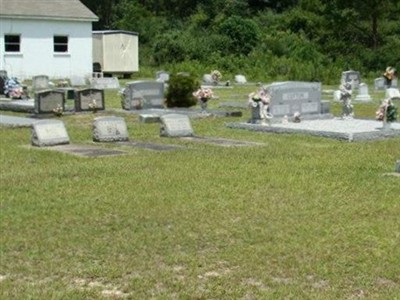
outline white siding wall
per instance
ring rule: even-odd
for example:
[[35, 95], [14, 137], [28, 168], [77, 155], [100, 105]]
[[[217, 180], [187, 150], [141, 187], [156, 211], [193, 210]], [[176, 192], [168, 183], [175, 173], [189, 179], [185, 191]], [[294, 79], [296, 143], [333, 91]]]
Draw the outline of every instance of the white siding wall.
[[[92, 22], [86, 22], [53, 21], [39, 20], [5, 19], [3, 17], [0, 21], [0, 69], [7, 70], [9, 76], [16, 77], [22, 80], [31, 78], [36, 75], [47, 75], [51, 78], [70, 78], [74, 76], [85, 77], [91, 76], [92, 70]], [[19, 34], [21, 37], [21, 42], [20, 53], [4, 53], [4, 34]], [[69, 37], [68, 42], [68, 53], [54, 53], [53, 48], [53, 35], [65, 35]]]

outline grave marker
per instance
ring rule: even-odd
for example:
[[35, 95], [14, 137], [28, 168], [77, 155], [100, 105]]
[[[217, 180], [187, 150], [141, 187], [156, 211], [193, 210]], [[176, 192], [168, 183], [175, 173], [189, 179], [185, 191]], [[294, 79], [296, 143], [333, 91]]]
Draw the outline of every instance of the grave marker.
[[144, 108], [164, 108], [164, 83], [155, 81], [134, 81], [127, 83], [123, 93], [123, 97], [122, 104], [123, 109], [130, 110]]
[[400, 91], [396, 88], [388, 88], [387, 90], [386, 88], [385, 98], [395, 99], [396, 100], [400, 100]]
[[160, 136], [173, 137], [185, 137], [194, 135], [192, 127], [188, 116], [179, 114], [167, 114], [160, 117], [162, 123], [160, 131]]
[[127, 127], [124, 119], [121, 117], [99, 117], [94, 119], [93, 126], [93, 140], [96, 142], [107, 142], [128, 141], [129, 139]]
[[48, 146], [60, 145], [65, 144], [69, 144], [69, 137], [63, 122], [59, 120], [44, 120], [33, 123], [32, 128], [32, 140], [31, 138], [32, 145], [41, 147]]
[[49, 77], [46, 75], [38, 75], [32, 77], [32, 87], [34, 91], [45, 90], [50, 88], [50, 86]]
[[119, 89], [120, 87], [119, 81], [117, 77], [103, 77], [99, 78], [95, 77], [97, 78], [91, 78], [90, 81], [91, 87], [95, 89]]
[[83, 89], [76, 92], [75, 106], [75, 110], [78, 112], [83, 111], [91, 111], [104, 110], [105, 108], [104, 94], [104, 90], [89, 88], [87, 89]]
[[65, 93], [61, 91], [51, 90], [46, 90], [35, 93], [34, 108], [34, 112], [37, 114], [50, 113], [54, 113], [54, 110], [60, 108], [63, 112], [65, 109]]
[[358, 88], [360, 83], [361, 83], [360, 74], [358, 71], [349, 70], [349, 71], [342, 72], [341, 83], [347, 83], [347, 82], [351, 83], [352, 87], [352, 89], [357, 88]]
[[368, 85], [364, 83], [361, 83], [359, 86], [359, 92], [355, 99], [355, 101], [359, 101], [368, 102], [372, 100], [368, 90]]
[[247, 82], [247, 81], [244, 75], [235, 75], [235, 82], [238, 84], [246, 84]]
[[301, 113], [301, 115], [320, 114], [321, 110], [321, 99], [322, 95], [321, 90], [321, 83], [315, 82], [293, 82], [290, 81], [286, 82], [277, 82], [264, 87], [270, 95], [271, 99], [270, 104], [270, 113], [275, 117], [286, 116], [284, 115], [290, 116], [297, 112]]
[[378, 78], [377, 77], [374, 81], [374, 86], [375, 90], [384, 90], [385, 88], [385, 79], [382, 77]]

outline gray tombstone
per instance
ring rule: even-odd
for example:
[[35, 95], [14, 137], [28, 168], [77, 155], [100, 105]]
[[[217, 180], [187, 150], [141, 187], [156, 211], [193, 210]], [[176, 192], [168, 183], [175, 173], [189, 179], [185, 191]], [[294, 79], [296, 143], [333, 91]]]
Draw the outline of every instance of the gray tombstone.
[[119, 89], [120, 87], [119, 81], [117, 77], [103, 77], [99, 78], [95, 77], [97, 78], [91, 78], [90, 83], [92, 88], [97, 89]]
[[65, 109], [65, 94], [63, 91], [49, 90], [42, 90], [44, 91], [37, 92], [35, 93], [34, 108], [34, 112], [37, 114], [50, 113], [54, 113], [55, 108], [56, 109], [61, 109], [63, 112]]
[[212, 85], [214, 82], [212, 78], [211, 74], [204, 74], [203, 77], [203, 83], [208, 85]]
[[81, 76], [71, 76], [70, 79], [71, 86], [86, 86], [86, 81], [85, 77]]
[[368, 85], [364, 83], [360, 83], [359, 87], [359, 91], [357, 96], [355, 97], [355, 101], [359, 101], [368, 102], [372, 101], [371, 97], [369, 94], [369, 92]]
[[69, 144], [69, 137], [63, 122], [59, 120], [43, 120], [33, 123], [32, 128], [32, 140], [31, 138], [32, 145], [41, 147], [48, 146], [52, 146], [64, 144]]
[[235, 82], [238, 84], [246, 84], [247, 82], [247, 81], [244, 75], [235, 75]]
[[80, 111], [93, 111], [104, 110], [105, 108], [104, 94], [104, 90], [88, 88], [89, 89], [84, 89], [76, 91], [75, 106], [75, 111], [79, 112]]
[[169, 81], [170, 77], [170, 74], [168, 72], [164, 71], [160, 71], [156, 72], [156, 81], [160, 82], [164, 82]]
[[317, 82], [303, 82], [290, 81], [286, 82], [279, 82], [273, 83], [264, 87], [271, 97], [269, 110], [274, 117], [286, 116], [290, 116], [297, 112], [298, 112], [303, 116], [316, 114], [320, 114], [321, 110], [321, 100], [322, 96], [321, 87], [321, 83]]
[[173, 137], [186, 137], [194, 135], [190, 120], [188, 116], [180, 114], [167, 114], [160, 117], [162, 124], [160, 130], [160, 136]]
[[0, 95], [3, 95], [4, 93], [5, 82], [6, 82], [8, 78], [7, 71], [5, 70], [0, 70]]
[[385, 79], [382, 77], [378, 78], [377, 77], [374, 81], [374, 86], [375, 90], [384, 90], [385, 88]]
[[36, 91], [45, 90], [50, 88], [50, 84], [49, 77], [46, 75], [38, 75], [32, 77], [32, 87], [34, 91]]
[[123, 109], [130, 110], [142, 108], [164, 108], [164, 83], [155, 81], [134, 81], [127, 83], [123, 93], [123, 97], [122, 104]]
[[110, 117], [99, 117], [94, 119], [93, 126], [93, 141], [98, 142], [111, 142], [128, 141], [129, 137], [127, 127], [125, 120], [121, 117], [116, 117], [112, 116]]
[[399, 89], [395, 88], [388, 88], [387, 90], [386, 88], [385, 98], [388, 98], [396, 100], [400, 100], [400, 93]]
[[361, 83], [360, 73], [358, 71], [350, 70], [348, 71], [342, 72], [341, 82], [342, 84], [347, 83], [351, 83], [352, 87], [352, 89], [358, 88], [360, 83]]

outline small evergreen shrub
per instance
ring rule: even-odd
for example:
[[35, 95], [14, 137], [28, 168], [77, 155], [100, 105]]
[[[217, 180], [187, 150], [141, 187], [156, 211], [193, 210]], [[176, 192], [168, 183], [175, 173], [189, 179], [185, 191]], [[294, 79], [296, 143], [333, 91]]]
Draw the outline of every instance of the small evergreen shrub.
[[172, 74], [168, 82], [169, 86], [166, 96], [166, 101], [167, 107], [190, 107], [196, 105], [197, 101], [195, 97], [193, 96], [193, 92], [197, 90], [200, 86], [199, 82], [191, 75], [184, 75]]

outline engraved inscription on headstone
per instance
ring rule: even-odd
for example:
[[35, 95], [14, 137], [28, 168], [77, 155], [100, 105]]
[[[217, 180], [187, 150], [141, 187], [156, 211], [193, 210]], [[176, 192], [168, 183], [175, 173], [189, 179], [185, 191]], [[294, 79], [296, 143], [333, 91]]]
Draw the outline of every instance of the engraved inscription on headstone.
[[35, 97], [34, 108], [35, 113], [39, 114], [44, 113], [53, 113], [53, 110], [58, 108], [60, 107], [64, 112], [65, 106], [65, 93], [61, 91], [51, 90], [46, 90], [35, 93]]
[[123, 109], [129, 110], [141, 108], [164, 108], [164, 83], [155, 81], [134, 81], [132, 82], [128, 82], [124, 91], [122, 105]]
[[104, 90], [96, 89], [85, 89], [81, 90], [76, 91], [75, 107], [75, 111], [91, 111], [104, 110], [105, 108], [104, 94]]
[[321, 87], [321, 83], [315, 82], [303, 82], [290, 81], [286, 82], [276, 82], [263, 87], [271, 97], [270, 106], [270, 112], [274, 117], [278, 117], [288, 115], [292, 115], [297, 112], [301, 113], [302, 115], [309, 114], [319, 114], [321, 111], [321, 100], [322, 96]]
[[32, 125], [32, 140], [31, 138], [32, 145], [41, 147], [46, 146], [51, 146], [65, 144], [69, 144], [69, 137], [63, 122], [59, 120], [44, 120], [36, 122]]
[[192, 136], [194, 135], [190, 120], [188, 116], [179, 114], [167, 114], [160, 117], [162, 123], [160, 131], [160, 136], [173, 137], [179, 137]]
[[93, 140], [97, 142], [109, 142], [124, 141], [128, 141], [129, 137], [127, 127], [125, 120], [121, 117], [99, 117], [94, 119], [93, 126]]

